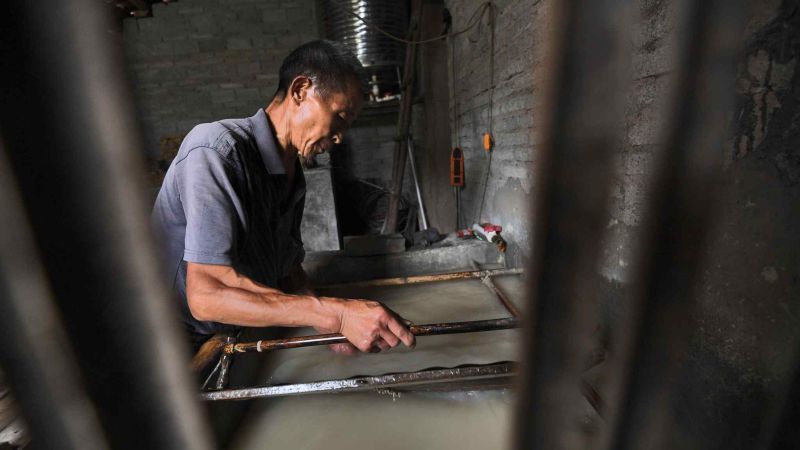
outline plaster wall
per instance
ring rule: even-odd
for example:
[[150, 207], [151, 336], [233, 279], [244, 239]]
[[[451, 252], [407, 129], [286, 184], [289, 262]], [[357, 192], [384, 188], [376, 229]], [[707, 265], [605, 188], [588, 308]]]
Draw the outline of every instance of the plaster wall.
[[792, 365], [800, 340], [800, 226], [800, 70], [796, 67], [800, 53], [800, 3], [796, 0], [752, 0], [750, 5], [741, 54], [737, 65], [736, 96], [737, 105], [731, 116], [731, 136], [721, 152], [723, 162], [722, 195], [717, 206], [718, 220], [706, 253], [707, 264], [701, 276], [695, 317], [698, 327], [688, 353], [676, 396], [675, 419], [683, 432], [674, 436], [673, 448], [752, 448], [769, 433], [761, 419], [777, 412], [786, 400], [782, 392], [795, 369]]

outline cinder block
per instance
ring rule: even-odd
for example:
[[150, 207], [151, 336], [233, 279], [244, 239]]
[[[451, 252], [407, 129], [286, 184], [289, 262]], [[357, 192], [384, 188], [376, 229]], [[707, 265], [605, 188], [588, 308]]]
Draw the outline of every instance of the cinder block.
[[248, 77], [257, 75], [261, 70], [259, 62], [250, 62], [248, 63], [241, 63], [237, 64], [237, 74], [241, 76], [246, 76]]
[[201, 6], [188, 6], [184, 3], [178, 2], [177, 5], [179, 5], [178, 14], [183, 15], [199, 15], [204, 13], [204, 8]]
[[180, 8], [173, 4], [166, 3], [160, 2], [151, 4], [151, 9], [153, 17], [156, 17], [161, 19], [165, 18], [174, 17], [177, 13]]
[[217, 18], [213, 16], [209, 15], [200, 15], [198, 16], [192, 17], [189, 19], [189, 23], [192, 28], [199, 31], [213, 31], [218, 29]]
[[203, 53], [214, 52], [218, 52], [227, 49], [227, 42], [221, 39], [217, 38], [211, 38], [209, 39], [198, 39], [199, 51]]
[[171, 56], [175, 54], [174, 46], [175, 42], [161, 42], [150, 45], [147, 49], [150, 55], [155, 56]]
[[308, 21], [315, 22], [316, 20], [310, 8], [296, 7], [290, 7], [285, 9], [288, 22], [294, 24], [294, 23], [301, 24], [308, 22]]
[[[251, 37], [252, 45], [254, 49], [268, 49], [272, 48], [275, 44], [275, 39], [273, 35], [260, 35]], [[259, 54], [260, 59], [263, 58], [262, 60], [269, 59], [268, 55], [263, 55]]]
[[262, 20], [265, 24], [269, 24], [286, 23], [287, 19], [286, 11], [279, 9], [272, 9], [263, 11], [262, 16]]
[[127, 18], [123, 20], [123, 38], [125, 42], [137, 39], [139, 30], [138, 25], [138, 21], [134, 18]]
[[260, 25], [263, 23], [262, 16], [262, 11], [257, 10], [248, 4], [246, 9], [238, 10], [236, 13], [236, 19], [238, 23], [247, 24], [255, 24]]
[[235, 74], [236, 69], [235, 65], [230, 65], [223, 62], [219, 63], [211, 66], [210, 71], [213, 76], [218, 78], [229, 79]]
[[211, 99], [211, 103], [218, 104], [233, 101], [236, 99], [235, 91], [227, 89], [221, 89], [217, 90], [211, 91], [210, 95]]
[[177, 40], [173, 42], [174, 46], [174, 51], [176, 55], [190, 54], [199, 52], [199, 46], [197, 41], [189, 40]]
[[238, 89], [235, 91], [237, 100], [245, 102], [248, 101], [257, 100], [261, 97], [259, 92], [257, 88], [245, 88], [241, 89]]
[[249, 49], [252, 48], [252, 43], [250, 39], [243, 37], [238, 37], [234, 38], [227, 38], [227, 48], [233, 50]]
[[146, 18], [135, 19], [141, 35], [146, 35], [160, 34], [164, 26], [164, 22], [159, 20], [155, 17], [150, 17]]
[[344, 249], [343, 254], [349, 256], [366, 256], [383, 255], [395, 253], [400, 253], [405, 251], [405, 238], [400, 234], [384, 235], [346, 236], [343, 238], [344, 244]]

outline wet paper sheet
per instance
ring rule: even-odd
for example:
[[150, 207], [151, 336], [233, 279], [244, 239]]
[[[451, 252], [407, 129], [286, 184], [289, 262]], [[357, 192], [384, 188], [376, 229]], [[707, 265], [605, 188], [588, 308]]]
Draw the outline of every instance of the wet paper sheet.
[[[466, 364], [486, 364], [501, 361], [517, 361], [517, 345], [521, 330], [500, 330], [464, 334], [418, 337], [416, 348], [408, 349], [401, 345], [389, 351], [373, 354], [342, 355], [333, 353], [325, 346], [273, 351], [270, 361], [266, 384], [280, 384], [343, 378], [361, 375], [378, 375], [387, 373], [416, 371], [436, 367], [453, 367]], [[351, 298], [378, 299], [406, 319], [418, 324], [503, 318], [510, 315], [493, 294], [479, 280], [472, 279], [410, 285], [343, 289], [325, 294]], [[516, 303], [521, 304], [522, 284], [518, 276], [497, 279], [498, 286]], [[315, 334], [311, 329], [296, 330], [296, 335]], [[243, 354], [239, 357], [258, 357]]]
[[[257, 406], [241, 431], [233, 448], [244, 449], [284, 448], [314, 450], [379, 449], [383, 450], [434, 449], [509, 449], [512, 424], [513, 392], [509, 390], [472, 391], [460, 392], [370, 392], [287, 397], [257, 401]], [[384, 353], [350, 356], [334, 354], [326, 346], [276, 351], [269, 355], [268, 384], [278, 384], [422, 370], [433, 367], [447, 367], [515, 360], [521, 330], [503, 330], [456, 335], [420, 337], [415, 349], [396, 348]], [[460, 280], [444, 282], [390, 287], [379, 287], [342, 290], [334, 294], [342, 297], [375, 299], [381, 301], [407, 319], [419, 323], [478, 320], [509, 317], [509, 313], [479, 280]], [[519, 306], [524, 305], [522, 283], [518, 276], [496, 278], [496, 284]], [[296, 335], [314, 333], [307, 329], [297, 331]], [[260, 355], [241, 355], [256, 358]]]

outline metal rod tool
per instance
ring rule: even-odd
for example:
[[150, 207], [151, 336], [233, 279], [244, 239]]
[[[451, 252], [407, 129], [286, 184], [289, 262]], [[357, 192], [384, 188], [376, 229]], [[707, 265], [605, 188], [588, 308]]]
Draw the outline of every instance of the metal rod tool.
[[[229, 354], [237, 353], [260, 352], [273, 350], [343, 343], [348, 343], [347, 339], [342, 335], [337, 333], [296, 337], [286, 339], [266, 340], [229, 344], [224, 347], [224, 353]], [[520, 328], [520, 321], [515, 318], [504, 318], [487, 320], [416, 325], [409, 326], [409, 330], [416, 336], [426, 336], [465, 333], [498, 330]]]
[[242, 400], [300, 395], [348, 392], [392, 388], [406, 388], [419, 385], [426, 385], [459, 381], [472, 381], [513, 377], [516, 372], [515, 365], [511, 363], [500, 363], [491, 365], [427, 370], [422, 371], [374, 376], [367, 376], [344, 379], [321, 381], [305, 383], [205, 392], [200, 395], [201, 399], [210, 401], [229, 400]]

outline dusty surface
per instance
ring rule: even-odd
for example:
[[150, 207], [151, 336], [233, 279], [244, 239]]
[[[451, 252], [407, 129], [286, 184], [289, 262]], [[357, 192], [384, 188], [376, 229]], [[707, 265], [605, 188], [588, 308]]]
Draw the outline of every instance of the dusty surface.
[[243, 438], [235, 448], [252, 449], [283, 448], [297, 450], [324, 449], [328, 450], [377, 449], [387, 450], [428, 449], [497, 449], [508, 448], [511, 425], [511, 396], [505, 392], [478, 392], [458, 399], [405, 394], [398, 398], [376, 394], [343, 394], [335, 396], [321, 396], [278, 399], [272, 402], [250, 422], [250, 430], [243, 432]]
[[[477, 392], [380, 394], [376, 393], [321, 395], [256, 401], [254, 409], [233, 448], [248, 449], [274, 448], [311, 449], [399, 449], [418, 448], [499, 449], [508, 447], [512, 413], [512, 393], [507, 390]], [[415, 350], [397, 349], [381, 354], [346, 356], [333, 354], [324, 347], [286, 350], [273, 353], [268, 379], [270, 383], [284, 383], [417, 370], [431, 367], [516, 360], [518, 329], [469, 334], [420, 338]], [[364, 288], [340, 293], [351, 296], [381, 300], [404, 317], [417, 323], [471, 320], [506, 317], [508, 313], [490, 292], [476, 279], [400, 287]], [[523, 284], [517, 275], [498, 279], [497, 283], [511, 299], [519, 304], [523, 298]], [[309, 330], [298, 330], [299, 335]]]

